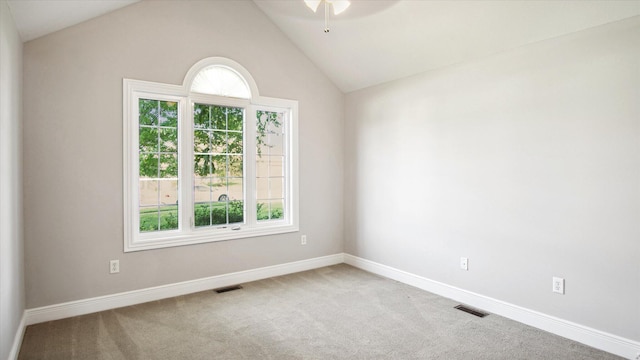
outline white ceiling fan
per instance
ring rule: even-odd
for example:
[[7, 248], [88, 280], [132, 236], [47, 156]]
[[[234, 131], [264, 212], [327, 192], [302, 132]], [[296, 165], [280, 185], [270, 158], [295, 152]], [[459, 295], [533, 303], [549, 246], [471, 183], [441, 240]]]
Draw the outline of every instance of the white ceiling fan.
[[327, 33], [330, 31], [329, 26], [329, 7], [332, 7], [334, 15], [337, 15], [345, 11], [350, 5], [350, 1], [346, 0], [304, 0], [305, 4], [314, 12], [316, 12], [321, 3], [324, 2], [325, 12], [325, 27], [324, 32]]

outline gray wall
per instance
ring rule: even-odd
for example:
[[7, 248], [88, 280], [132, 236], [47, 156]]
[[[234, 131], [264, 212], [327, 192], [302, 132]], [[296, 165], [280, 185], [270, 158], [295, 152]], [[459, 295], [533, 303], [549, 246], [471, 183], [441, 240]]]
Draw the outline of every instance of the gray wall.
[[[24, 185], [26, 275], [27, 308], [31, 308], [92, 297], [339, 253], [343, 251], [343, 133], [343, 95], [266, 17], [251, 1], [144, 1], [109, 14], [26, 43], [24, 47]], [[180, 85], [188, 69], [199, 60], [213, 56], [228, 57], [243, 65], [255, 79], [261, 95], [299, 100], [300, 170], [300, 233], [129, 253], [123, 254], [122, 122], [122, 77]], [[120, 259], [121, 273], [108, 275], [109, 259]], [[300, 234], [308, 235], [308, 245], [300, 246]]]
[[[346, 98], [345, 193], [349, 195], [345, 206], [345, 252], [434, 280], [637, 341], [640, 337], [640, 96], [640, 18], [636, 17], [488, 57], [348, 94]], [[551, 293], [552, 275], [566, 278], [566, 296]], [[459, 258], [469, 257], [469, 272], [459, 269]]]
[[0, 359], [7, 359], [19, 330], [19, 326], [25, 307], [22, 216], [22, 100], [22, 44], [6, 1], [0, 1]]

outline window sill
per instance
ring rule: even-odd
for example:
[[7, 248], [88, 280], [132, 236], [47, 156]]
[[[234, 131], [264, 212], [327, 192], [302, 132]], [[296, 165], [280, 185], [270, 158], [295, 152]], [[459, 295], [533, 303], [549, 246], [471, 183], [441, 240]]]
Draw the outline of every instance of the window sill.
[[129, 252], [148, 250], [205, 243], [241, 239], [255, 237], [281, 234], [299, 231], [298, 226], [294, 225], [280, 223], [280, 224], [267, 225], [256, 227], [244, 227], [234, 230], [235, 226], [232, 225], [214, 230], [206, 229], [196, 229], [186, 234], [184, 232], [172, 231], [168, 231], [163, 234], [155, 233], [151, 236], [146, 236], [143, 234], [133, 241], [125, 241], [124, 253]]

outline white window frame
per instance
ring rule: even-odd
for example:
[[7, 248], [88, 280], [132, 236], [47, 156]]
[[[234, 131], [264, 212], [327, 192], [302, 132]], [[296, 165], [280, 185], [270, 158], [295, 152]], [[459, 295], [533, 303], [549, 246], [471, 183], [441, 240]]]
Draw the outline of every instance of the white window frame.
[[[240, 65], [230, 59], [214, 57], [201, 60], [189, 70], [182, 85], [175, 85], [128, 79], [123, 79], [123, 177], [124, 199], [124, 252], [153, 249], [295, 232], [299, 230], [298, 175], [298, 101], [259, 96], [253, 77]], [[193, 223], [194, 204], [193, 198], [193, 107], [195, 102], [215, 105], [241, 107], [245, 108], [243, 157], [244, 223], [238, 226], [202, 227], [196, 228]], [[178, 202], [179, 222], [178, 229], [139, 233], [139, 221], [138, 106], [140, 98], [174, 101], [178, 103], [178, 151], [179, 167]], [[285, 171], [285, 205], [284, 219], [257, 222], [255, 187], [255, 162], [256, 110], [278, 111], [287, 113]], [[199, 71], [212, 65], [225, 66], [239, 74], [246, 81], [251, 93], [251, 99], [241, 99], [190, 92], [191, 83]]]

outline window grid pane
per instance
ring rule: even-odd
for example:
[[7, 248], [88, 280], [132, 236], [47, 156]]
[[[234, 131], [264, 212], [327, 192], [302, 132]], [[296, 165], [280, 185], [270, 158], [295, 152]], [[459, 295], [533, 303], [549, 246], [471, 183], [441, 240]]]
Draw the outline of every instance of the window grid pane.
[[243, 108], [203, 104], [194, 104], [194, 191], [194, 223], [195, 227], [218, 226], [244, 222], [243, 154], [244, 141], [243, 136], [244, 112]]
[[139, 218], [139, 232], [149, 232], [178, 229], [178, 150], [178, 102], [149, 99], [138, 99], [139, 114], [138, 138], [139, 146], [138, 152], [139, 174], [138, 188], [139, 194], [138, 204]]
[[256, 128], [256, 177], [255, 182], [256, 186], [257, 208], [257, 221], [279, 220], [284, 218], [285, 212], [285, 201], [284, 197], [285, 175], [284, 170], [285, 156], [284, 152], [285, 114], [282, 112], [264, 111], [260, 110], [256, 113], [257, 117]]

